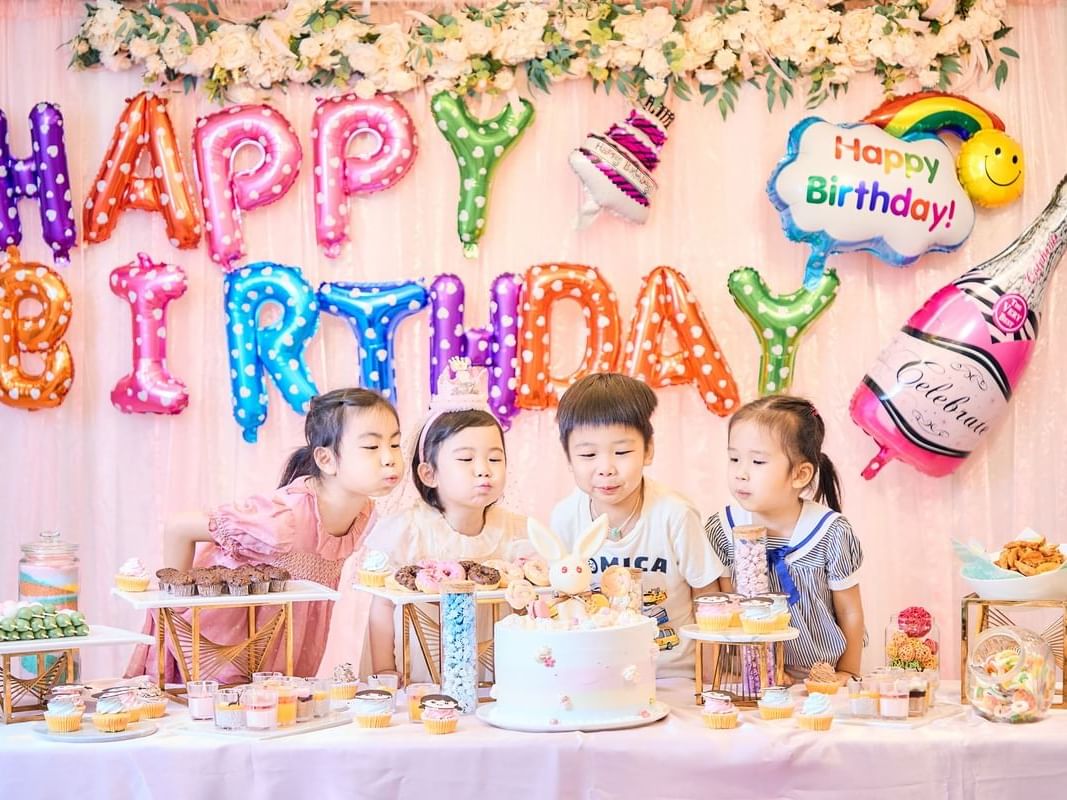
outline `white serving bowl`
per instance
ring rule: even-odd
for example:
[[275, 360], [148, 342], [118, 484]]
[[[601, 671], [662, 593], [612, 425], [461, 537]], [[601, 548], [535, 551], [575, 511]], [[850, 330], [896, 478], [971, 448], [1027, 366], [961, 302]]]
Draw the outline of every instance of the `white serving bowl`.
[[[968, 577], [965, 567], [961, 572], [961, 576], [981, 598], [995, 600], [1067, 600], [1067, 568], [1028, 577], [1020, 575], [1016, 578], [990, 579], [980, 579]], [[990, 554], [991, 561], [1000, 558], [1000, 551]], [[1067, 555], [1064, 544], [1059, 549]]]

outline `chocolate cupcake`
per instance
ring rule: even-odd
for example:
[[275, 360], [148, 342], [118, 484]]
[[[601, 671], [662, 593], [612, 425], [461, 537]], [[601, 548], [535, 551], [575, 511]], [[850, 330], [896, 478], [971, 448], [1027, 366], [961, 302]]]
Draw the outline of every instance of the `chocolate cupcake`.
[[224, 583], [216, 570], [212, 569], [203, 569], [196, 571], [195, 579], [196, 583], [197, 593], [202, 596], [209, 597], [222, 596]]
[[415, 577], [420, 568], [415, 565], [408, 565], [400, 568], [394, 573], [394, 578], [398, 584], [404, 588], [414, 592], [420, 591], [416, 585]]
[[190, 597], [196, 594], [196, 582], [192, 575], [188, 572], [176, 570], [174, 575], [170, 576], [169, 590], [172, 595], [182, 597]]
[[467, 569], [467, 579], [474, 583], [476, 589], [491, 590], [499, 587], [501, 577], [500, 573], [497, 569], [476, 563]]
[[277, 566], [269, 566], [266, 571], [270, 581], [270, 592], [281, 592], [286, 590], [287, 581], [291, 580], [291, 575], [289, 571], [284, 568]]
[[179, 572], [177, 569], [166, 567], [156, 571], [155, 575], [156, 575], [160, 590], [167, 592], [170, 592], [171, 582], [172, 578]]
[[232, 570], [227, 582], [229, 590], [229, 594], [233, 596], [248, 596], [252, 581], [249, 573], [244, 567]]
[[255, 565], [248, 568], [251, 581], [250, 588], [250, 593], [254, 595], [260, 595], [269, 593], [271, 585], [269, 574], [269, 568], [265, 565]]

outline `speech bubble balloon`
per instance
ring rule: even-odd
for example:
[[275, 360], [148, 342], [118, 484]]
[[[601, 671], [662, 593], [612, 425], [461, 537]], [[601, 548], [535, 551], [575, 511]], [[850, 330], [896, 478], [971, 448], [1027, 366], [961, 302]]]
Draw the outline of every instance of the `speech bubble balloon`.
[[905, 140], [895, 137], [875, 126], [867, 124], [836, 125], [812, 116], [801, 121], [790, 132], [787, 154], [779, 163], [768, 182], [768, 194], [780, 214], [785, 233], [791, 240], [808, 243], [812, 250], [805, 272], [804, 286], [812, 288], [822, 276], [828, 254], [867, 250], [893, 266], [907, 266], [927, 252], [948, 252], [962, 245], [974, 227], [974, 207], [956, 177], [952, 152], [937, 136], [922, 134]]

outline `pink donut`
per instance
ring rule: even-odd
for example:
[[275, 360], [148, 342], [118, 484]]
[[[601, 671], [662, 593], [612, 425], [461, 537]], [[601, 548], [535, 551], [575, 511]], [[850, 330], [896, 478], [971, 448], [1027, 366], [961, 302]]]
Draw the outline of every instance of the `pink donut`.
[[440, 581], [441, 577], [436, 568], [424, 567], [417, 572], [415, 578], [416, 587], [421, 591], [428, 594], [437, 594], [440, 590]]
[[461, 581], [466, 579], [466, 571], [461, 564], [455, 561], [438, 561], [436, 567], [440, 581]]

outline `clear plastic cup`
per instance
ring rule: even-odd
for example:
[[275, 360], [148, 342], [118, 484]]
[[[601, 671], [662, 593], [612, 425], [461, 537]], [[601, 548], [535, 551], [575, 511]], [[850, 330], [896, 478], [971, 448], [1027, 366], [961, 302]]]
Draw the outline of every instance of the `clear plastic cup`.
[[330, 678], [318, 678], [311, 681], [314, 706], [314, 717], [319, 718], [328, 716], [331, 709], [331, 691], [334, 681]]
[[278, 727], [287, 727], [296, 723], [297, 719], [297, 690], [291, 686], [287, 685], [283, 685], [278, 687], [274, 690], [277, 696], [277, 723]]
[[243, 696], [246, 727], [251, 730], [267, 730], [274, 729], [277, 725], [278, 694], [275, 690], [255, 687], [246, 691]]
[[214, 718], [214, 696], [219, 687], [218, 682], [213, 680], [205, 680], [203, 681], [191, 681], [186, 684], [188, 708], [192, 719], [197, 720], [209, 720]]
[[388, 690], [393, 697], [393, 711], [396, 712], [396, 694], [399, 688], [399, 676], [394, 674], [375, 674], [368, 676], [368, 688], [378, 688]]
[[219, 689], [214, 695], [214, 710], [215, 726], [220, 729], [227, 730], [238, 730], [245, 727], [245, 711], [241, 696], [241, 692], [235, 688]]

